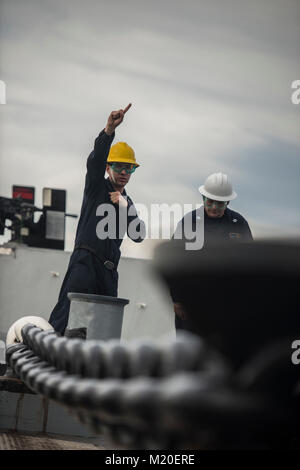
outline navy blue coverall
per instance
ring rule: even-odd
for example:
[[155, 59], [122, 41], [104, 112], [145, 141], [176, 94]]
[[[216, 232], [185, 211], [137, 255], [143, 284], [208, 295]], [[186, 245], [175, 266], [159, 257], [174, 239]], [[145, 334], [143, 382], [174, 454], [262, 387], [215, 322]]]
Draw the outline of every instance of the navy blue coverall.
[[[251, 231], [247, 221], [243, 216], [227, 207], [222, 217], [216, 218], [209, 217], [204, 209], [204, 244], [202, 250], [218, 242], [223, 243], [249, 242], [253, 241], [253, 239]], [[176, 315], [175, 316], [175, 325], [176, 329], [185, 329], [186, 322]], [[187, 215], [191, 216], [193, 231], [196, 229], [196, 223], [197, 209]], [[173, 302], [180, 302], [173, 288], [170, 291]], [[182, 225], [184, 231], [185, 215], [178, 225]]]
[[[121, 254], [120, 247], [125, 233], [119, 234], [119, 206], [111, 203], [109, 192], [115, 191], [109, 179], [105, 179], [105, 172], [109, 150], [115, 134], [108, 136], [103, 130], [96, 139], [94, 148], [87, 160], [87, 171], [82, 206], [76, 234], [74, 251], [71, 256], [68, 267], [59, 295], [58, 301], [51, 314], [49, 322], [55, 330], [63, 334], [68, 322], [70, 303], [67, 294], [71, 292], [105, 295], [117, 297], [118, 287], [118, 275], [117, 268]], [[96, 216], [97, 208], [103, 203], [113, 205], [116, 210], [116, 238], [99, 239], [96, 232], [96, 227], [99, 221], [108, 215]], [[145, 223], [139, 219], [132, 201], [124, 189], [122, 195], [127, 199], [128, 205], [127, 211], [131, 208], [127, 220], [127, 231], [129, 225], [133, 220], [136, 225], [137, 238], [131, 238], [136, 242], [141, 242], [145, 236]], [[106, 261], [113, 263], [113, 269], [108, 269]]]

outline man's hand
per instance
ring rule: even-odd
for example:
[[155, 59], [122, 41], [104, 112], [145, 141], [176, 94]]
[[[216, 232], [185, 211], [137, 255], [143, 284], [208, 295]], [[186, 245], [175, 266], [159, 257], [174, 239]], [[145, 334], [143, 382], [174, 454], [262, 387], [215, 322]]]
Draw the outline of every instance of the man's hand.
[[125, 109], [121, 109], [117, 111], [112, 111], [108, 119], [105, 129], [105, 133], [108, 135], [112, 135], [115, 130], [115, 128], [121, 124], [124, 118], [125, 113], [130, 109], [131, 105], [131, 103], [129, 103]]
[[183, 320], [186, 320], [187, 318], [187, 314], [183, 304], [181, 303], [174, 303], [174, 311], [177, 316]]
[[111, 201], [115, 204], [117, 204], [121, 207], [125, 208], [128, 206], [128, 202], [126, 200], [121, 194], [119, 191], [114, 191], [116, 192], [109, 192]]

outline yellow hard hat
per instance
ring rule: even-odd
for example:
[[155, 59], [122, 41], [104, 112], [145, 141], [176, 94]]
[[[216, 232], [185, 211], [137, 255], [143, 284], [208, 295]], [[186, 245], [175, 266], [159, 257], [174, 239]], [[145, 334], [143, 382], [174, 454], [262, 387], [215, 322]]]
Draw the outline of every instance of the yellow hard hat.
[[134, 150], [126, 143], [124, 142], [119, 142], [111, 146], [107, 160], [107, 163], [116, 162], [128, 163], [133, 164], [137, 167], [140, 165], [136, 162]]

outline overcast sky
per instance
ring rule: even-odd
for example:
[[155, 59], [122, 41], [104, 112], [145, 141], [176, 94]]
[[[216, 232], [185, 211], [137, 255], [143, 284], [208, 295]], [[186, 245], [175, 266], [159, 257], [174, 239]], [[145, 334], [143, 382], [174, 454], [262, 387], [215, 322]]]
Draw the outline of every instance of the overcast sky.
[[[163, 203], [197, 204], [201, 202], [198, 187], [211, 172], [222, 171], [230, 176], [238, 196], [231, 206], [247, 219], [255, 237], [300, 236], [300, 106], [291, 102], [291, 83], [300, 77], [300, 2], [296, 0], [209, 0], [161, 1], [43, 0], [0, 0], [0, 79], [5, 81], [7, 88], [6, 105], [0, 105], [0, 196], [11, 197], [12, 184], [36, 186], [36, 205], [42, 205], [42, 187], [67, 189], [67, 212], [80, 214], [86, 159], [93, 147], [94, 139], [104, 126], [111, 110], [133, 104], [122, 125], [118, 128], [115, 141], [126, 141], [134, 148], [140, 167], [132, 177], [127, 189], [133, 201], [144, 204]], [[150, 256], [148, 243], [138, 246], [127, 240], [122, 254], [133, 256]], [[66, 249], [72, 250], [77, 221], [68, 219]]]

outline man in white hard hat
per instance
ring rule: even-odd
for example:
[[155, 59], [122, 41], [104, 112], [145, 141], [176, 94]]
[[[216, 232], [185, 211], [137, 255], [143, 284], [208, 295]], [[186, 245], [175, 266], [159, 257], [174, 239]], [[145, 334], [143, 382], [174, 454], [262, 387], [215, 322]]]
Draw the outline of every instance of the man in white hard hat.
[[206, 246], [212, 241], [217, 241], [225, 242], [233, 239], [246, 242], [253, 240], [250, 228], [245, 218], [240, 214], [228, 208], [230, 201], [234, 200], [237, 196], [227, 175], [220, 172], [212, 174], [207, 178], [204, 184], [199, 187], [199, 192], [203, 195], [204, 211], [204, 246]]
[[[199, 191], [203, 197], [204, 213], [204, 240], [203, 249], [216, 243], [239, 242], [251, 242], [253, 239], [248, 223], [242, 215], [228, 208], [230, 201], [234, 200], [237, 196], [227, 175], [220, 172], [209, 175], [204, 184], [199, 187]], [[184, 328], [185, 309], [173, 290], [170, 290], [174, 305], [175, 319], [176, 328]], [[191, 212], [193, 213], [186, 214], [179, 223], [176, 230], [180, 229], [182, 233], [186, 233], [184, 225], [188, 221], [192, 221], [192, 226], [196, 228], [197, 209]]]

